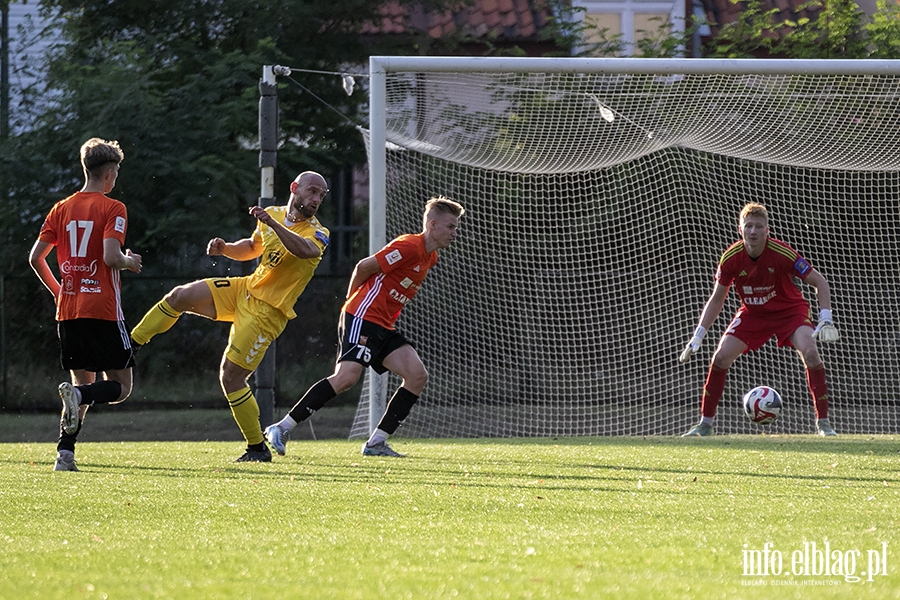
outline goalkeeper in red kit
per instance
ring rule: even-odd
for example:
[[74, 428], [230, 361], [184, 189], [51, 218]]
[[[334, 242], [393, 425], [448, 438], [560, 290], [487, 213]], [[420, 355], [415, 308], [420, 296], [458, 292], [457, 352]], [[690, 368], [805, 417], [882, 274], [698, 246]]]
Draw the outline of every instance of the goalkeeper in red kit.
[[[839, 334], [832, 321], [830, 286], [824, 276], [813, 268], [807, 260], [785, 243], [769, 236], [768, 213], [763, 204], [747, 203], [740, 212], [739, 231], [742, 239], [729, 247], [719, 260], [713, 291], [704, 307], [694, 335], [680, 356], [680, 363], [686, 363], [698, 349], [708, 329], [720, 313], [732, 283], [741, 299], [741, 305], [722, 337], [712, 359], [702, 393], [700, 422], [682, 436], [713, 436], [716, 410], [724, 390], [728, 369], [740, 355], [761, 348], [771, 337], [776, 336], [779, 345], [796, 348], [805, 366], [807, 382], [815, 409], [817, 434], [824, 436], [837, 435], [828, 418], [829, 401], [824, 364], [817, 347], [817, 341], [830, 342], [839, 340]], [[810, 318], [810, 307], [795, 282], [797, 278], [816, 289], [819, 308], [818, 324], [814, 325]]]
[[378, 425], [362, 449], [363, 455], [374, 456], [403, 457], [387, 444], [387, 440], [408, 415], [425, 387], [428, 374], [412, 343], [393, 327], [402, 309], [411, 301], [420, 288], [429, 270], [438, 262], [438, 250], [448, 247], [456, 237], [459, 219], [466, 211], [459, 203], [443, 197], [434, 197], [426, 203], [423, 216], [423, 232], [416, 234], [405, 234], [396, 238], [374, 254], [361, 260], [354, 269], [339, 324], [339, 354], [334, 374], [315, 383], [281, 421], [265, 428], [265, 437], [278, 454], [284, 455], [287, 436], [291, 430], [338, 394], [347, 390], [357, 383], [365, 368], [370, 367], [380, 374], [389, 371], [402, 377], [402, 383], [390, 400]]

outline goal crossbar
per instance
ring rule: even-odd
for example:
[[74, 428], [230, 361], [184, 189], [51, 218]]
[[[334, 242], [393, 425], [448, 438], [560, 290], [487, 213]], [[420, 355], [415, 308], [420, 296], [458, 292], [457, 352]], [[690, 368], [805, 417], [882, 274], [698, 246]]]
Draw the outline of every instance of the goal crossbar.
[[621, 58], [519, 57], [499, 58], [483, 57], [371, 56], [370, 61], [370, 74], [374, 76], [380, 73], [401, 72], [458, 72], [463, 73], [482, 72], [533, 73], [622, 73], [645, 74], [765, 74], [900, 75], [900, 60], [870, 59], [781, 59]]

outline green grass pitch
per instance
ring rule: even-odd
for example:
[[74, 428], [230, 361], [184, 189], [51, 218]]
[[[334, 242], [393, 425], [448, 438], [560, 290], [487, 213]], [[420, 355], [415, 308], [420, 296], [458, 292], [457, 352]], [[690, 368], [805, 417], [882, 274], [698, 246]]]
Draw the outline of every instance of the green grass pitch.
[[722, 436], [710, 439], [652, 438], [586, 438], [507, 440], [393, 440], [406, 459], [361, 457], [359, 441], [300, 441], [288, 443], [288, 455], [268, 464], [233, 464], [241, 444], [218, 442], [85, 442], [78, 447], [80, 473], [52, 473], [54, 445], [43, 443], [0, 443], [0, 597], [13, 599], [176, 598], [220, 599], [579, 598], [900, 598], [900, 448], [896, 436], [842, 436], [834, 440], [807, 436]]

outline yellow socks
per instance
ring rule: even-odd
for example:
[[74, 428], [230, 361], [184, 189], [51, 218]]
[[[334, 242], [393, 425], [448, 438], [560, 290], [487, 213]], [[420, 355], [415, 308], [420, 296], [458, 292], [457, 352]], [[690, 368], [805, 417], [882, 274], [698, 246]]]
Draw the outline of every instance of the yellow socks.
[[226, 396], [234, 418], [249, 445], [259, 444], [263, 442], [263, 436], [259, 420], [259, 408], [256, 400], [249, 386], [241, 390], [227, 394]]
[[137, 343], [142, 345], [147, 343], [157, 334], [168, 331], [176, 322], [182, 313], [175, 311], [164, 299], [161, 300], [148, 311], [136, 327], [132, 330], [131, 335], [132, 339]]

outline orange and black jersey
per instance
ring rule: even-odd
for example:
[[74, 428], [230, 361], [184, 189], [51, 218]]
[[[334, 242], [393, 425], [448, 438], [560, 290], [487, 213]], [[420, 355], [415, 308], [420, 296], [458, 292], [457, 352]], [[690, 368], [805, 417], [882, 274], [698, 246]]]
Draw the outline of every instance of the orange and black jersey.
[[105, 264], [103, 254], [103, 239], [110, 238], [116, 239], [121, 247], [124, 243], [127, 226], [127, 212], [124, 204], [99, 192], [77, 192], [53, 205], [43, 224], [38, 239], [55, 247], [61, 282], [56, 317], [58, 321], [86, 318], [113, 321], [124, 321], [120, 291], [120, 271]]
[[374, 255], [383, 271], [372, 276], [357, 289], [344, 304], [343, 311], [362, 319], [392, 330], [402, 309], [417, 293], [429, 269], [435, 265], [438, 259], [438, 253], [434, 251], [430, 253], [426, 251], [424, 233], [400, 235]]

